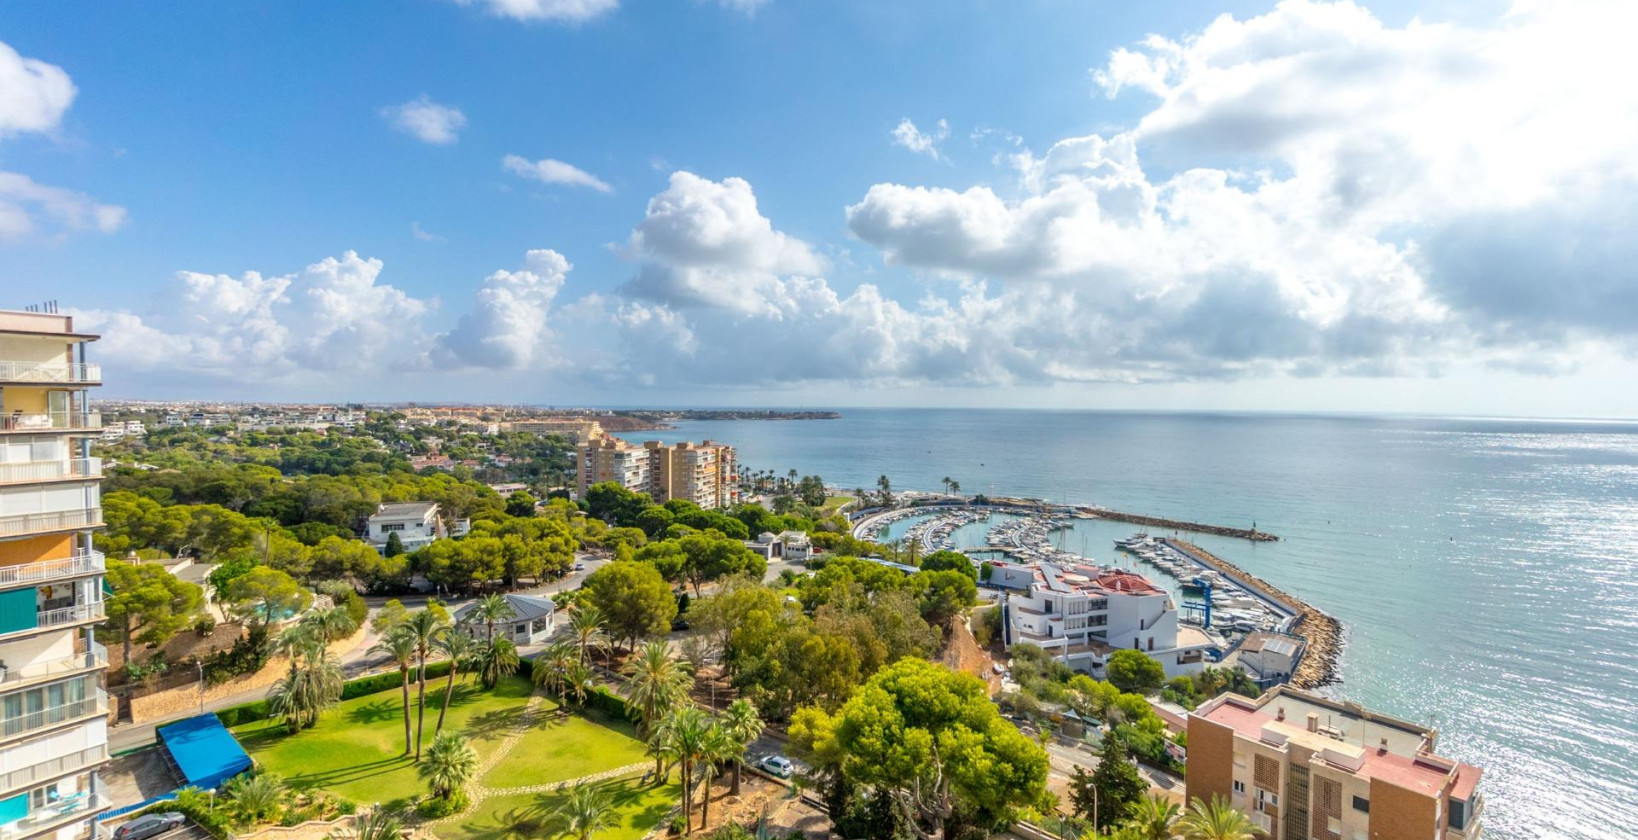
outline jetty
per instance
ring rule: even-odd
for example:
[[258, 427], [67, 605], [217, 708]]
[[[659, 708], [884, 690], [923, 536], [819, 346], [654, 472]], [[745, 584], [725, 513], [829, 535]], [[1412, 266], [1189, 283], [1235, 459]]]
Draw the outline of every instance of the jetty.
[[1271, 542], [1280, 540], [1278, 536], [1252, 528], [1246, 529], [1176, 520], [1123, 512], [1101, 507], [1082, 507], [1076, 512], [1097, 518], [1140, 525], [1157, 530], [1183, 531], [1243, 539], [1255, 542]]
[[1195, 545], [1181, 540], [1169, 538], [1161, 542], [1236, 581], [1239, 585], [1260, 595], [1289, 607], [1295, 615], [1295, 619], [1283, 632], [1302, 637], [1306, 645], [1306, 651], [1290, 681], [1294, 687], [1310, 689], [1333, 684], [1338, 681], [1337, 670], [1342, 644], [1341, 624], [1333, 617], [1230, 563]]

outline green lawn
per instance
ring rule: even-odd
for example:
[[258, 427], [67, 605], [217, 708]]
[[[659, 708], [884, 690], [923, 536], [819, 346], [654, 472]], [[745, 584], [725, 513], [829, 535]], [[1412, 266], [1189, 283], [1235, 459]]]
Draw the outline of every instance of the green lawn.
[[[492, 797], [480, 803], [468, 815], [438, 825], [434, 829], [440, 840], [517, 840], [556, 836], [554, 813], [566, 795], [564, 791]], [[676, 784], [654, 787], [640, 784], [640, 776], [598, 783], [614, 787], [618, 824], [595, 834], [595, 840], [635, 840], [654, 828], [679, 801], [679, 788]]]
[[481, 782], [489, 788], [500, 789], [547, 783], [577, 778], [644, 761], [647, 757], [642, 743], [636, 738], [634, 728], [628, 721], [608, 719], [595, 710], [587, 710], [583, 716], [558, 710], [530, 730], [502, 763], [496, 766]]
[[827, 497], [821, 509], [822, 514], [829, 515], [837, 511], [843, 505], [854, 500], [853, 496], [827, 496]]
[[[402, 756], [404, 741], [401, 694], [397, 689], [343, 702], [325, 714], [316, 727], [288, 737], [280, 720], [266, 720], [234, 727], [232, 731], [258, 764], [298, 788], [322, 788], [360, 803], [398, 803], [425, 792], [425, 784], [417, 777], [412, 760]], [[511, 678], [491, 692], [478, 691], [476, 683], [458, 682], [445, 726], [463, 733], [482, 758], [488, 756], [519, 720], [532, 687], [526, 679]], [[423, 748], [432, 738], [442, 694], [442, 679], [428, 686]]]

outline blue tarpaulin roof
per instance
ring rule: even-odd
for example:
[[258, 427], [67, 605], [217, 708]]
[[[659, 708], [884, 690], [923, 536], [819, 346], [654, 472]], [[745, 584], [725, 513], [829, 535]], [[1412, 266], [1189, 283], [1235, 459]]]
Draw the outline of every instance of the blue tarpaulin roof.
[[206, 789], [214, 789], [228, 779], [250, 768], [252, 760], [214, 713], [207, 713], [159, 728], [157, 733], [174, 760], [187, 784]]

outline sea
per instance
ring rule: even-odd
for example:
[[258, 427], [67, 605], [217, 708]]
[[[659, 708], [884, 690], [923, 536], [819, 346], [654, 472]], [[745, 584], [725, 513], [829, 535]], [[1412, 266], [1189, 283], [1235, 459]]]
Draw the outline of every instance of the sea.
[[[1198, 544], [1337, 617], [1346, 628], [1339, 683], [1326, 692], [1439, 730], [1441, 754], [1483, 767], [1484, 834], [1495, 839], [1638, 837], [1638, 423], [1431, 417], [997, 410], [842, 409], [836, 420], [679, 422], [674, 429], [626, 434], [631, 440], [714, 440], [734, 444], [746, 469], [821, 475], [829, 485], [872, 489], [884, 474], [896, 489], [941, 490], [947, 476], [968, 493], [1028, 496], [1189, 521], [1261, 529], [1281, 537], [1272, 544], [1196, 535]], [[1141, 529], [1100, 521], [1077, 527], [1058, 544], [1104, 563], [1118, 559], [1111, 540]]]

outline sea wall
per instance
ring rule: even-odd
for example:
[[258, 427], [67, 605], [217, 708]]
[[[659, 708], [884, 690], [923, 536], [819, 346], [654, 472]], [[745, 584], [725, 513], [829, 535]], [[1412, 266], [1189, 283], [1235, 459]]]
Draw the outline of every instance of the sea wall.
[[1333, 617], [1230, 563], [1195, 545], [1171, 538], [1168, 542], [1247, 587], [1290, 606], [1297, 613], [1297, 619], [1290, 632], [1305, 639], [1306, 651], [1291, 680], [1293, 687], [1311, 689], [1335, 683], [1342, 642], [1341, 624]]
[[1267, 542], [1278, 541], [1279, 536], [1254, 529], [1244, 529], [1161, 518], [1129, 513], [1098, 507], [1089, 507], [1080, 509], [1084, 512], [1102, 519], [1129, 523], [1162, 530], [1177, 530], [1250, 540], [1256, 542]]

